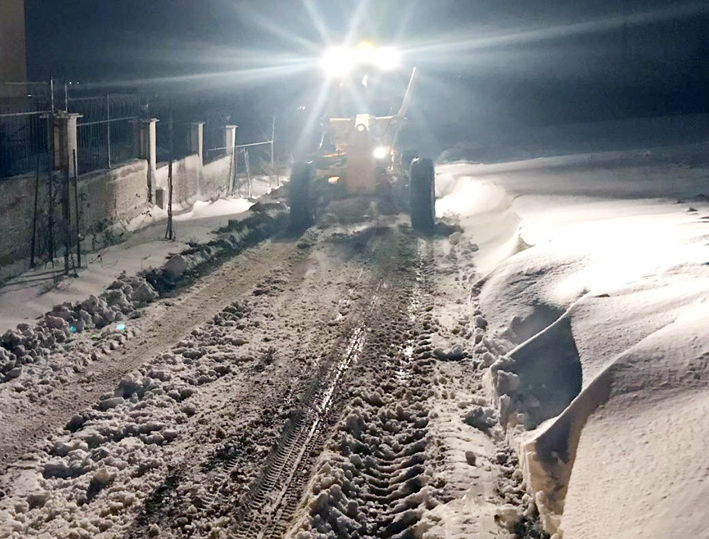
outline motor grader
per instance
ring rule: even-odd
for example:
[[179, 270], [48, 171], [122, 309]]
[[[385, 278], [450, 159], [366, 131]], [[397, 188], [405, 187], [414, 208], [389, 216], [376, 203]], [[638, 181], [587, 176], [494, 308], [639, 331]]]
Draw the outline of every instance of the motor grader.
[[413, 68], [400, 106], [394, 114], [377, 115], [377, 105], [387, 98], [380, 95], [382, 88], [391, 89], [391, 85], [381, 84], [399, 67], [398, 54], [391, 49], [377, 50], [373, 45], [365, 44], [353, 49], [332, 49], [323, 57], [322, 66], [332, 78], [325, 118], [322, 123], [322, 137], [318, 150], [305, 162], [295, 164], [292, 170], [289, 189], [290, 217], [292, 230], [303, 230], [313, 225], [320, 210], [332, 200], [356, 197], [370, 198], [372, 203], [410, 213], [412, 227], [423, 233], [431, 233], [434, 227], [435, 207], [435, 173], [432, 159], [418, 157], [414, 152], [403, 152], [399, 146], [399, 139], [413, 95], [418, 75], [417, 69]]

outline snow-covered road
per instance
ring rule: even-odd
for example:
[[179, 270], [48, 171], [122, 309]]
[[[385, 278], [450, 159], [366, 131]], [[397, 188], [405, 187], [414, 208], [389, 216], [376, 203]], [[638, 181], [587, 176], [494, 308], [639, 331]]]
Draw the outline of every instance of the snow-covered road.
[[[184, 291], [169, 295], [143, 308], [142, 318], [126, 320], [127, 331], [108, 326], [110, 344], [80, 363], [71, 358], [93, 340], [88, 332], [68, 337], [61, 350], [1, 384], [4, 472], [0, 479], [0, 537], [175, 537], [315, 537], [388, 536], [428, 532], [436, 536], [509, 537], [512, 530], [535, 530], [539, 523], [520, 485], [521, 474], [482, 389], [482, 362], [472, 360], [472, 343], [484, 348], [485, 321], [471, 316], [465, 295], [474, 271], [475, 244], [442, 238], [418, 239], [399, 217], [383, 217], [361, 225], [310, 230], [303, 238], [276, 237], [223, 264]], [[43, 366], [47, 361], [62, 373], [56, 378]], [[139, 284], [121, 284], [124, 296]], [[459, 266], [456, 251], [467, 260]]]
[[296, 539], [353, 537], [502, 538], [705, 537], [705, 500], [709, 498], [709, 469], [703, 454], [709, 442], [709, 336], [709, 159], [705, 145], [675, 148], [565, 156], [491, 165], [455, 164], [439, 166], [437, 212], [447, 223], [433, 239], [415, 236], [403, 216], [380, 216], [356, 225], [322, 224], [299, 238], [254, 234], [248, 250], [235, 246], [269, 219], [252, 213], [196, 251], [198, 257], [223, 247], [240, 255], [201, 265], [182, 287], [161, 289], [163, 271], [119, 279], [101, 298], [60, 307], [38, 323], [5, 335], [0, 386], [0, 537], [287, 537]]

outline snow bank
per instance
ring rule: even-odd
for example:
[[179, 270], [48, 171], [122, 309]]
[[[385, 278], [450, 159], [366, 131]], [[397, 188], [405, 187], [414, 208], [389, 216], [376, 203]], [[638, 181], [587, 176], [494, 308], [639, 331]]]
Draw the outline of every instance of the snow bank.
[[455, 212], [467, 235], [479, 245], [482, 279], [473, 288], [500, 351], [512, 350], [494, 363], [487, 378], [493, 387], [503, 419], [510, 426], [525, 425], [531, 432], [515, 427], [527, 488], [535, 497], [547, 530], [567, 538], [705, 536], [702, 511], [693, 509], [709, 496], [709, 477], [703, 455], [709, 436], [706, 420], [709, 341], [705, 329], [709, 323], [709, 203], [709, 158], [703, 146], [655, 151], [570, 156], [488, 166], [459, 164], [440, 167], [441, 190], [437, 213]]
[[476, 181], [470, 176], [456, 176], [453, 169], [453, 173], [439, 172], [436, 177], [436, 190], [437, 194], [436, 211], [437, 218], [454, 217], [466, 228], [476, 230], [475, 243], [482, 248], [475, 261], [478, 270], [485, 274], [520, 249], [519, 228], [519, 219], [512, 209], [514, 199], [502, 188], [492, 183]]
[[[154, 266], [161, 266], [168, 257], [189, 248], [191, 243], [205, 243], [213, 239], [215, 230], [227, 225], [229, 220], [246, 211], [253, 204], [244, 198], [222, 199], [211, 202], [197, 202], [189, 212], [175, 215], [175, 230], [178, 238], [172, 242], [165, 240], [165, 210], [155, 207], [122, 226], [124, 239], [121, 243], [93, 252], [84, 252], [85, 269], [80, 272], [79, 278], [55, 280], [55, 273], [47, 268], [32, 270], [9, 282], [0, 289], [0, 331], [15, 327], [18, 323], [30, 323], [57, 305], [82, 300], [93, 294], [97, 296], [123, 272], [132, 275]], [[83, 247], [87, 250], [88, 239]]]
[[[98, 296], [91, 295], [83, 301], [67, 302], [55, 306], [35, 324], [20, 323], [16, 329], [8, 329], [0, 338], [0, 404], [10, 402], [18, 404], [20, 400], [33, 402], [46, 398], [70, 371], [81, 372], [92, 362], [99, 359], [110, 350], [116, 350], [135, 334], [124, 321], [142, 316], [142, 308], [156, 300], [162, 293], [189, 282], [205, 268], [219, 259], [236, 254], [286, 227], [286, 214], [276, 202], [266, 211], [249, 212], [245, 218], [232, 221], [212, 240], [175, 256], [163, 267], [143, 272], [135, 277], [123, 274]], [[90, 330], [92, 339], [88, 345], [86, 339], [77, 339], [78, 334]]]

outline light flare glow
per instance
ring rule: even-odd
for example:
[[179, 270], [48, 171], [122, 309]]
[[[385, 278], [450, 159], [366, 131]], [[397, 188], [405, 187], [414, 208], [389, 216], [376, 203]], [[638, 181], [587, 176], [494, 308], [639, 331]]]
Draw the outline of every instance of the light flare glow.
[[382, 160], [389, 156], [390, 154], [390, 149], [384, 146], [381, 146], [374, 149], [373, 154], [374, 158], [378, 160]]
[[350, 48], [342, 46], [332, 47], [325, 52], [321, 59], [320, 65], [327, 75], [334, 78], [346, 76], [358, 66], [372, 66], [382, 71], [391, 71], [401, 66], [401, 53], [392, 47], [378, 49], [370, 42], [365, 42], [354, 48]]

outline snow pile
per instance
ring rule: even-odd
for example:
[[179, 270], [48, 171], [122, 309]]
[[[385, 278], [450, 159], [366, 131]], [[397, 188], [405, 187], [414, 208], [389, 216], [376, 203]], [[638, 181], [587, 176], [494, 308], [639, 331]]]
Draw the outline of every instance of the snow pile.
[[[173, 258], [162, 268], [131, 277], [122, 274], [100, 295], [92, 295], [82, 301], [68, 302], [55, 306], [34, 325], [22, 323], [15, 329], [7, 330], [0, 339], [0, 418], [8, 420], [14, 415], [31, 412], [57, 398], [54, 391], [80, 376], [89, 390], [95, 374], [90, 372], [92, 363], [114, 355], [114, 362], [119, 358], [112, 351], [121, 350], [126, 342], [140, 333], [140, 324], [135, 322], [135, 318], [141, 318], [146, 307], [160, 297], [160, 293], [188, 283], [205, 268], [219, 259], [247, 248], [285, 226], [285, 215], [280, 206], [249, 214], [241, 220], [233, 220], [214, 241]], [[119, 401], [108, 399], [100, 405], [108, 409]], [[182, 272], [175, 272], [175, 259], [183, 262]]]
[[152, 208], [130, 222], [117, 225], [104, 233], [113, 238], [121, 238], [120, 243], [92, 249], [88, 239], [84, 241], [82, 262], [86, 268], [79, 272], [79, 277], [61, 280], [59, 273], [44, 267], [32, 270], [4, 284], [0, 292], [0, 333], [20, 323], [30, 323], [57, 305], [80, 301], [92, 294], [97, 296], [122, 273], [133, 275], [152, 267], [161, 266], [167, 258], [199, 244], [208, 243], [214, 239], [214, 231], [228, 225], [229, 221], [248, 218], [251, 214], [245, 213], [253, 204], [244, 198], [230, 198], [207, 202], [197, 202], [188, 213], [176, 213], [175, 218], [176, 241], [165, 241], [165, 226], [166, 212], [157, 207]]
[[253, 202], [243, 198], [235, 199], [219, 199], [215, 201], [197, 201], [188, 212], [182, 213], [174, 216], [174, 221], [179, 222], [192, 221], [190, 220], [218, 217], [229, 215], [234, 215], [245, 212], [253, 205]]
[[[211, 386], [223, 380], [227, 384], [244, 365], [255, 362], [248, 340], [238, 328], [260, 327], [260, 321], [251, 319], [252, 306], [237, 302], [220, 313], [209, 323], [193, 331], [170, 350], [157, 356], [120, 380], [113, 391], [102, 395], [93, 408], [82, 411], [72, 417], [63, 430], [57, 432], [44, 441], [39, 452], [27, 457], [21, 466], [12, 468], [2, 479], [13, 483], [0, 485], [8, 493], [0, 501], [0, 537], [52, 536], [57, 537], [90, 537], [103, 533], [120, 534], [134, 519], [152, 493], [162, 485], [169, 472], [166, 464], [174, 462], [181, 451], [180, 440], [199, 427], [202, 410]], [[171, 526], [182, 527], [192, 519], [188, 514], [184, 523], [174, 522]], [[226, 435], [216, 431], [217, 441]], [[203, 496], [201, 491], [192, 494]]]
[[0, 338], [0, 374], [4, 375], [4, 381], [15, 379], [21, 374], [22, 366], [29, 363], [36, 363], [50, 355], [55, 344], [67, 341], [72, 335], [87, 330], [100, 329], [110, 324], [141, 316], [140, 309], [156, 300], [160, 296], [156, 289], [163, 290], [173, 288], [190, 273], [198, 273], [204, 265], [226, 255], [236, 253], [270, 235], [285, 224], [284, 213], [277, 208], [268, 212], [262, 211], [251, 214], [246, 219], [231, 221], [219, 238], [179, 255], [175, 255], [161, 268], [133, 277], [122, 274], [99, 297], [92, 295], [82, 301], [57, 305], [32, 327], [26, 323], [19, 324], [15, 330], [9, 329]]
[[255, 211], [249, 212], [236, 219], [230, 219], [227, 224], [215, 232], [216, 237], [204, 243], [195, 245], [177, 255], [173, 255], [164, 266], [142, 272], [159, 292], [167, 291], [196, 277], [212, 264], [227, 257], [237, 255], [247, 248], [273, 235], [287, 226], [287, 214], [283, 205], [279, 203], [264, 205], [254, 204]]
[[[84, 301], [57, 305], [32, 327], [28, 324], [19, 324], [16, 330], [7, 330], [0, 338], [0, 373], [5, 375], [3, 382], [7, 382], [19, 377], [22, 372], [23, 366], [42, 363], [53, 354], [57, 345], [67, 342], [73, 334], [89, 330], [101, 329], [111, 324], [140, 316], [140, 309], [157, 299], [158, 295], [151, 285], [142, 277], [129, 278], [124, 275], [109, 286], [108, 290], [98, 297], [92, 295]], [[119, 340], [131, 335], [130, 331], [117, 333]], [[39, 367], [27, 370], [31, 374], [37, 374], [38, 369], [43, 370]], [[94, 351], [90, 356], [83, 359], [98, 359]], [[77, 350], [82, 359], [84, 355]]]
[[516, 432], [527, 490], [534, 495], [548, 531], [567, 538], [705, 536], [701, 506], [709, 496], [709, 482], [703, 449], [709, 442], [709, 428], [702, 418], [706, 414], [709, 346], [706, 330], [709, 319], [709, 235], [706, 228], [709, 217], [709, 160], [703, 146], [653, 151], [574, 156], [486, 166], [458, 164], [440, 168], [444, 181], [438, 213], [455, 212], [468, 237], [479, 245], [482, 279], [471, 288], [490, 326], [486, 349], [476, 349], [476, 359], [492, 366], [487, 377], [496, 394], [501, 420]]

